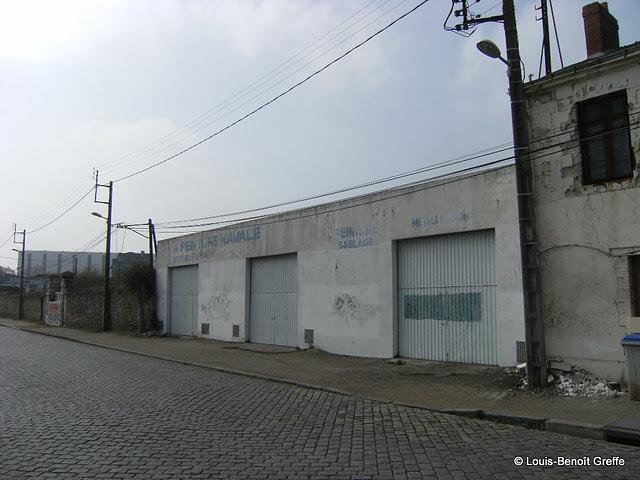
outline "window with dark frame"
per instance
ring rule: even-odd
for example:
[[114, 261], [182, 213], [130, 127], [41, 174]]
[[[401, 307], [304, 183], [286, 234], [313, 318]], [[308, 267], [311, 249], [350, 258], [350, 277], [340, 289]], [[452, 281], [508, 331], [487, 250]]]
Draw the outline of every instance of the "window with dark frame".
[[578, 120], [583, 168], [583, 184], [591, 184], [633, 177], [634, 162], [630, 139], [628, 107], [626, 89], [578, 103]]
[[630, 278], [631, 282], [632, 310], [632, 316], [636, 317], [640, 317], [640, 255], [629, 255]]

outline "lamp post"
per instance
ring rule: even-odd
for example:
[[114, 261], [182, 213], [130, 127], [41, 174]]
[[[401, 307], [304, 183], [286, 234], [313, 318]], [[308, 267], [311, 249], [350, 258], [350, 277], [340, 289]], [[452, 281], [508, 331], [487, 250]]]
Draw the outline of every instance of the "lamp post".
[[19, 309], [18, 316], [20, 320], [24, 319], [24, 267], [25, 245], [24, 236], [27, 232], [23, 231], [23, 236], [22, 249], [21, 251], [17, 249], [13, 248], [12, 250], [18, 252], [21, 258], [20, 275], [20, 286]]
[[106, 220], [107, 230], [104, 270], [104, 293], [103, 316], [103, 331], [107, 331], [111, 330], [111, 312], [110, 277], [110, 261], [111, 239], [111, 198], [112, 188], [110, 183], [109, 190], [108, 217], [105, 217], [97, 212], [92, 212], [91, 215]]
[[503, 14], [507, 60], [503, 58], [497, 45], [489, 40], [483, 40], [477, 43], [478, 50], [491, 58], [499, 59], [508, 66], [509, 96], [510, 94], [518, 206], [519, 233], [520, 237], [525, 322], [525, 335], [527, 355], [527, 379], [530, 387], [544, 386], [547, 382], [547, 374], [541, 296], [541, 285], [538, 259], [534, 196], [534, 179], [529, 153], [529, 142], [526, 106], [522, 76], [514, 4], [513, 0], [503, 0]]

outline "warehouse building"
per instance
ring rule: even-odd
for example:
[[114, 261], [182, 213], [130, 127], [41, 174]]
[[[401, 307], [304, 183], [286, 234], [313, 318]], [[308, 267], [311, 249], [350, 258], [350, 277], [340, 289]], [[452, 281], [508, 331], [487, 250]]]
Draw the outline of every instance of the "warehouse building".
[[387, 358], [399, 355], [403, 357], [495, 365], [512, 365], [525, 356], [521, 274], [514, 166], [509, 166], [470, 174], [414, 184], [241, 223], [226, 227], [158, 242], [158, 315], [167, 333], [231, 341], [318, 348], [336, 354]]

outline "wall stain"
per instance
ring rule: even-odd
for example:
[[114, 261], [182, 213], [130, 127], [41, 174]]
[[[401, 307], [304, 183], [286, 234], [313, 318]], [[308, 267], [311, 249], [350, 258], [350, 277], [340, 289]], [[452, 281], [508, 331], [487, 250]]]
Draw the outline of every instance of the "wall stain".
[[341, 317], [346, 321], [354, 320], [361, 324], [365, 323], [376, 314], [376, 309], [374, 306], [362, 303], [354, 296], [347, 294], [343, 294], [335, 298], [333, 306], [334, 313]]
[[228, 320], [231, 309], [231, 299], [230, 301], [226, 293], [221, 293], [210, 298], [207, 304], [201, 305], [201, 309], [205, 316], [212, 322], [222, 319]]

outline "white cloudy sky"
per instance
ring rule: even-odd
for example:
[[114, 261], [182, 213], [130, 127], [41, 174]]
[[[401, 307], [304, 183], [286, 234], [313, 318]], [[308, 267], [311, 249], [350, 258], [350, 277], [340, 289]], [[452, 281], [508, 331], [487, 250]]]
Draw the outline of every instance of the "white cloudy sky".
[[[329, 61], [417, 4], [419, 0], [77, 0], [30, 1], [0, 0], [0, 158], [2, 162], [2, 201], [0, 205], [0, 244], [11, 234], [13, 222], [30, 232], [52, 220], [91, 188], [93, 167], [99, 169], [102, 181], [114, 180], [161, 160], [230, 123]], [[442, 25], [451, 5], [449, 0], [432, 0], [422, 8], [289, 95], [211, 141], [147, 173], [114, 184], [114, 222], [166, 221], [236, 211], [327, 191], [435, 163], [511, 140], [505, 66], [476, 52], [475, 42], [488, 37], [503, 47], [503, 34], [499, 25], [484, 25], [469, 39], [443, 31]], [[60, 220], [27, 236], [27, 249], [77, 250], [99, 235], [105, 224], [89, 212], [106, 210], [89, 196]], [[585, 59], [581, 7], [589, 0], [555, 0], [555, 5], [565, 65]], [[521, 48], [527, 71], [537, 73], [541, 35], [532, 0], [517, 1]], [[610, 11], [619, 19], [622, 44], [633, 43], [640, 15], [638, 0], [609, 0]], [[120, 230], [114, 234], [114, 251], [146, 249], [145, 240]], [[16, 266], [10, 241], [0, 249], [0, 265]], [[497, 0], [482, 0], [474, 9], [479, 13], [497, 5]]]

